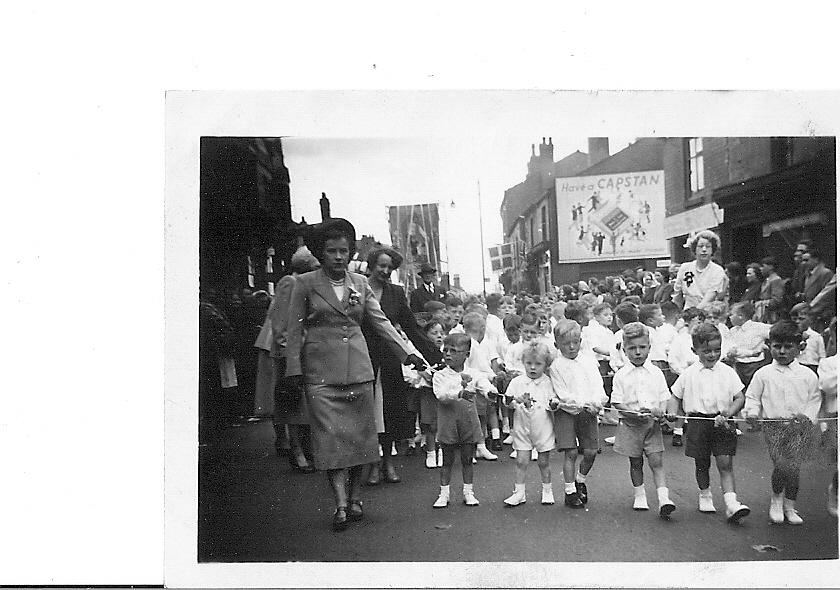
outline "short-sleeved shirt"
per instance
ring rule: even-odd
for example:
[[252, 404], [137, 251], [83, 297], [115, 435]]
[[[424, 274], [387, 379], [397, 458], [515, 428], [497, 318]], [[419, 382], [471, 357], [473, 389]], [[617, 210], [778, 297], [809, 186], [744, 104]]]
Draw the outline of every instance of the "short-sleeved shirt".
[[684, 309], [698, 306], [706, 293], [712, 290], [719, 294], [724, 293], [726, 289], [726, 275], [724, 269], [712, 260], [702, 271], [698, 271], [696, 260], [681, 265], [674, 285], [674, 293], [682, 293], [684, 300]]
[[[736, 361], [746, 363], [762, 361], [764, 357], [762, 350], [764, 342], [769, 336], [770, 325], [749, 320], [741, 326], [734, 326], [729, 329], [727, 344], [728, 348], [736, 348]], [[722, 352], [726, 354], [728, 350]]]
[[613, 332], [599, 323], [594, 318], [590, 320], [587, 326], [582, 329], [582, 341], [585, 340], [590, 350], [594, 355], [596, 360], [609, 360], [610, 356], [594, 352], [594, 347], [596, 347], [610, 351], [614, 348], [615, 341]]
[[471, 339], [471, 344], [470, 353], [465, 362], [465, 367], [478, 370], [490, 379], [496, 375], [492, 368], [491, 362], [498, 359], [498, 355], [495, 342], [485, 336], [485, 337], [480, 343], [474, 339]]
[[[495, 389], [484, 374], [479, 371], [465, 367], [462, 371], [458, 372], [447, 366], [443, 369], [435, 373], [433, 377], [433, 389], [436, 397], [440, 400], [452, 400], [457, 399], [461, 390], [465, 390], [473, 392], [477, 392], [486, 396], [487, 393]], [[462, 374], [467, 374], [472, 378], [465, 388], [462, 384]]]
[[745, 415], [769, 418], [791, 418], [800, 413], [815, 421], [822, 401], [822, 397], [819, 390], [817, 375], [795, 360], [787, 366], [774, 362], [759, 369], [755, 372], [746, 392]]
[[672, 387], [672, 392], [675, 397], [682, 400], [684, 411], [689, 412], [697, 412], [705, 414], [716, 414], [725, 412], [729, 407], [736, 394], [743, 389], [743, 384], [734, 369], [721, 362], [716, 363], [711, 369], [705, 368], [699, 360], [687, 368], [678, 378]]
[[644, 364], [638, 367], [630, 363], [623, 366], [615, 375], [613, 382], [613, 388], [611, 400], [613, 404], [622, 404], [628, 409], [637, 411], [643, 408], [652, 409], [656, 407], [670, 399], [670, 393], [662, 371], [648, 359]]
[[679, 375], [687, 368], [699, 360], [699, 357], [692, 350], [693, 344], [691, 336], [687, 328], [683, 328], [672, 341], [668, 355], [668, 363], [672, 371]]
[[533, 380], [526, 375], [520, 375], [511, 380], [505, 395], [514, 397], [529, 393], [530, 399], [534, 402], [529, 410], [522, 404], [514, 401], [514, 407], [518, 410], [529, 412], [542, 411], [549, 411], [549, 401], [555, 396], [551, 381], [547, 373]]
[[549, 371], [550, 378], [556, 394], [561, 400], [560, 408], [571, 414], [576, 414], [580, 412], [583, 405], [603, 406], [608, 400], [604, 390], [603, 379], [599, 372], [597, 364], [591, 356], [579, 354], [574, 360], [560, 355], [553, 361]]
[[802, 334], [806, 341], [806, 345], [804, 349], [798, 356], [797, 360], [802, 364], [812, 366], [818, 366], [821, 359], [826, 357], [825, 345], [822, 336], [817, 332], [809, 328]]

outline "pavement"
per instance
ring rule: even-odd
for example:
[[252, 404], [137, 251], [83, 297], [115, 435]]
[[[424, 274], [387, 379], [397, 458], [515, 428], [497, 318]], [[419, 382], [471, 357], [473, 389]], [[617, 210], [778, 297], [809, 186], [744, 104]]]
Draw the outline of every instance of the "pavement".
[[[528, 471], [526, 504], [509, 508], [502, 503], [513, 489], [514, 464], [507, 445], [496, 462], [479, 461], [475, 468], [475, 492], [482, 505], [469, 508], [462, 503], [459, 465], [453, 471], [452, 500], [448, 509], [431, 508], [439, 490], [438, 469], [425, 469], [423, 453], [393, 458], [403, 482], [364, 488], [365, 519], [340, 533], [329, 528], [334, 507], [325, 474], [302, 474], [291, 471], [286, 457], [278, 457], [273, 448], [273, 429], [269, 420], [226, 428], [216, 443], [199, 448], [199, 562], [280, 562], [299, 561], [366, 562], [541, 561], [584, 562], [797, 560], [838, 559], [838, 520], [827, 513], [826, 500], [832, 469], [816, 463], [803, 466], [797, 507], [805, 522], [801, 527], [768, 524], [771, 465], [761, 433], [745, 433], [740, 439], [734, 467], [740, 500], [751, 507], [753, 513], [738, 525], [727, 525], [717, 472], [712, 467], [712, 484], [717, 514], [699, 513], [693, 463], [665, 437], [667, 482], [677, 509], [668, 522], [658, 517], [656, 493], [648, 467], [644, 467], [650, 512], [632, 511], [633, 494], [627, 460], [605, 444], [587, 480], [590, 499], [585, 511], [563, 506], [562, 455], [554, 451], [551, 462], [556, 505], [541, 506], [539, 471], [534, 461]], [[615, 427], [601, 427], [601, 438], [614, 434]]]

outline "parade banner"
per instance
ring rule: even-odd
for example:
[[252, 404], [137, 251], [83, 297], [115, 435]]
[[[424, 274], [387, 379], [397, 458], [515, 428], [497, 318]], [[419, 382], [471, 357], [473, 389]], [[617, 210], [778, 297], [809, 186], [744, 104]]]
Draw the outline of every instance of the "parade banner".
[[512, 270], [514, 266], [514, 243], [507, 243], [493, 246], [488, 249], [491, 263], [491, 271], [500, 273], [508, 270]]
[[438, 205], [434, 203], [424, 204], [389, 206], [389, 228], [392, 246], [404, 255], [404, 261], [398, 272], [400, 281], [409, 291], [417, 286], [419, 280], [417, 272], [421, 264], [428, 263], [440, 271], [440, 249]]
[[664, 231], [665, 210], [664, 179], [663, 170], [562, 178], [556, 179], [559, 263], [640, 258], [656, 258], [668, 256], [668, 247]]

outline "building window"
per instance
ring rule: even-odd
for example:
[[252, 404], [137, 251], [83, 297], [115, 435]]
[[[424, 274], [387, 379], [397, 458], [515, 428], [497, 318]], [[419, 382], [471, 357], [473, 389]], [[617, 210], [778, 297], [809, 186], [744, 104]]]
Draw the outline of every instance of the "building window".
[[534, 218], [532, 215], [529, 219], [530, 233], [531, 240], [530, 247], [533, 247], [537, 242], [536, 236], [535, 235], [534, 222]]
[[541, 207], [541, 240], [544, 241], [548, 239], [547, 216], [546, 206]]
[[688, 140], [689, 148], [690, 185], [692, 194], [698, 192], [704, 188], [704, 175], [702, 138], [691, 138]]

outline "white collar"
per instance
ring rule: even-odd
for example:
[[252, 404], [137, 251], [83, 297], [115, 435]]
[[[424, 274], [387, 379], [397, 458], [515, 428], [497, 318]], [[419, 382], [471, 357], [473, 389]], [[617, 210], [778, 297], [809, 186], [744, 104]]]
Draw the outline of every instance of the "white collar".
[[783, 365], [779, 363], [774, 359], [771, 364], [776, 370], [780, 372], [784, 372], [792, 370], [801, 364], [795, 358], [791, 363], [787, 365]]

